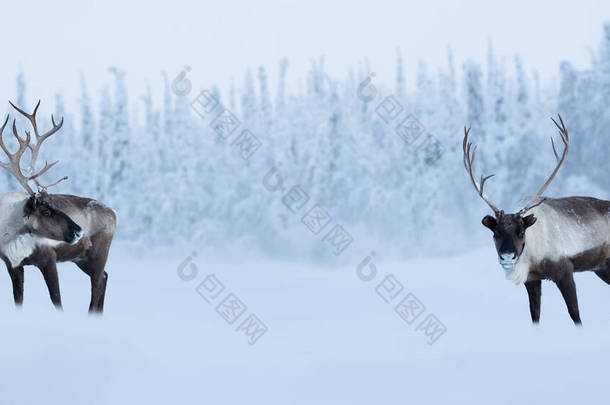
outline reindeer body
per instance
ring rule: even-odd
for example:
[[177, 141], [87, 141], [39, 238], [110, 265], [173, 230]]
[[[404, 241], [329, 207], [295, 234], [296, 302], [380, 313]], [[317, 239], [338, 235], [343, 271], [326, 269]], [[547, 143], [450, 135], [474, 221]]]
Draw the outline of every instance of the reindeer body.
[[56, 262], [71, 261], [78, 265], [91, 278], [92, 290], [90, 308], [91, 312], [102, 312], [108, 275], [104, 270], [108, 253], [115, 230], [117, 218], [115, 212], [94, 200], [70, 195], [45, 195], [45, 203], [69, 217], [80, 228], [79, 237], [71, 243], [38, 235], [35, 227], [27, 232], [24, 231], [24, 211], [30, 195], [20, 192], [12, 192], [0, 197], [0, 228], [2, 235], [0, 242], [0, 256], [5, 262], [12, 280], [15, 303], [21, 305], [23, 298], [23, 265], [34, 265], [41, 270], [47, 284], [52, 302], [58, 307], [62, 307], [56, 266]]
[[[30, 122], [31, 130], [25, 130], [25, 137], [19, 136], [15, 118], [12, 124], [12, 132], [19, 148], [12, 154], [3, 141], [3, 132], [9, 121], [9, 115], [0, 127], [0, 148], [9, 161], [0, 161], [0, 167], [11, 173], [27, 193], [12, 192], [0, 197], [0, 258], [5, 261], [13, 284], [13, 294], [16, 305], [21, 305], [23, 300], [24, 265], [34, 265], [42, 271], [52, 302], [58, 308], [62, 308], [56, 261], [73, 261], [91, 278], [91, 293], [90, 312], [102, 312], [108, 275], [104, 269], [115, 229], [117, 217], [115, 212], [94, 200], [70, 195], [48, 195], [47, 189], [67, 179], [67, 175], [50, 184], [43, 184], [40, 177], [59, 162], [46, 163], [42, 169], [37, 170], [37, 161], [41, 147], [48, 138], [60, 130], [64, 121], [62, 117], [58, 124], [51, 114], [52, 128], [43, 132], [39, 131], [36, 116], [40, 104], [40, 100], [32, 112], [28, 113], [9, 102], [11, 106]], [[31, 160], [25, 168], [21, 161], [25, 151], [29, 149]], [[32, 189], [29, 182], [34, 182], [38, 191]]]
[[570, 145], [568, 131], [560, 114], [557, 121], [551, 118], [559, 132], [564, 148], [560, 156], [551, 137], [551, 144], [558, 165], [535, 195], [517, 212], [508, 214], [496, 207], [484, 193], [485, 183], [494, 175], [482, 175], [478, 182], [472, 171], [477, 149], [469, 140], [470, 129], [464, 128], [463, 149], [463, 160], [464, 166], [477, 193], [494, 212], [494, 216], [486, 215], [482, 220], [482, 224], [493, 232], [493, 238], [500, 265], [504, 268], [506, 278], [518, 284], [524, 283], [528, 294], [531, 318], [533, 323], [538, 323], [540, 318], [541, 290], [541, 280], [546, 279], [551, 280], [556, 284], [564, 299], [570, 316], [576, 325], [581, 324], [573, 273], [580, 271], [594, 271], [605, 283], [610, 284], [610, 202], [589, 197], [544, 198], [542, 194], [556, 176], [568, 153]]
[[589, 271], [604, 271], [608, 269], [610, 254], [610, 202], [589, 197], [566, 197], [564, 198], [545, 198], [543, 202], [529, 211], [538, 219], [528, 230], [523, 251], [513, 270], [506, 272], [506, 278], [518, 284], [542, 279], [559, 280], [568, 272]]

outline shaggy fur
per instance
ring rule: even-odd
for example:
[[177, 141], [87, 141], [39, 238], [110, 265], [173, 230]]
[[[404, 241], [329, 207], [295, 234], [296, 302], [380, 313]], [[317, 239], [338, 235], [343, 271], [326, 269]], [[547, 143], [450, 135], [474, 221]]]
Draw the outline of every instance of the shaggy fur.
[[71, 261], [78, 265], [91, 279], [91, 300], [89, 308], [90, 312], [102, 312], [108, 275], [104, 269], [117, 222], [116, 213], [111, 209], [91, 199], [68, 195], [48, 195], [33, 197], [21, 192], [10, 192], [0, 198], [0, 256], [6, 263], [13, 285], [14, 302], [19, 306], [23, 299], [23, 265], [34, 265], [41, 270], [47, 284], [52, 302], [56, 307], [61, 308], [61, 301], [56, 262]]

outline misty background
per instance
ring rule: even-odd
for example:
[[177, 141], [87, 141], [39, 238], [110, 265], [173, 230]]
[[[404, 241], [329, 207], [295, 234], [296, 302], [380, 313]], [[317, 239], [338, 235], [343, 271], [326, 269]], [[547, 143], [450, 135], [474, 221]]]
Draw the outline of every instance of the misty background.
[[[71, 178], [51, 191], [94, 197], [117, 210], [120, 220], [116, 239], [142, 244], [248, 248], [250, 252], [287, 257], [320, 255], [320, 239], [313, 236], [300, 219], [316, 203], [353, 236], [373, 241], [402, 256], [440, 252], [452, 253], [488, 236], [478, 222], [489, 210], [475, 193], [462, 166], [463, 125], [472, 126], [471, 140], [480, 146], [474, 174], [497, 174], [485, 187], [493, 202], [508, 211], [516, 210], [524, 197], [534, 194], [556, 165], [548, 137], [557, 133], [549, 117], [561, 114], [571, 135], [571, 152], [559, 175], [545, 194], [552, 196], [584, 194], [607, 199], [605, 139], [609, 116], [605, 101], [610, 91], [610, 26], [599, 22], [576, 35], [559, 28], [560, 40], [548, 40], [544, 52], [532, 53], [534, 45], [522, 46], [521, 40], [539, 41], [549, 34], [541, 30], [522, 39], [523, 32], [511, 30], [511, 46], [520, 52], [507, 52], [503, 29], [492, 36], [479, 36], [476, 45], [463, 46], [463, 42], [479, 32], [468, 24], [431, 53], [438, 34], [426, 31], [426, 48], [414, 45], [413, 36], [389, 32], [400, 25], [374, 24], [381, 31], [350, 30], [372, 36], [385, 55], [372, 51], [366, 41], [340, 52], [331, 51], [335, 40], [331, 34], [323, 41], [332, 56], [304, 57], [302, 49], [271, 61], [265, 51], [235, 69], [232, 57], [218, 59], [206, 44], [209, 38], [197, 35], [192, 14], [167, 11], [176, 19], [170, 36], [141, 48], [143, 58], [136, 69], [123, 53], [135, 50], [134, 38], [121, 36], [122, 24], [89, 43], [96, 46], [107, 40], [103, 53], [125, 40], [115, 60], [95, 61], [77, 57], [80, 69], [69, 78], [51, 66], [44, 71], [29, 57], [21, 57], [11, 86], [5, 83], [9, 98], [28, 111], [42, 98], [38, 121], [50, 126], [50, 113], [66, 118], [63, 129], [44, 144], [41, 158], [61, 162], [44, 176], [50, 182], [66, 174]], [[224, 106], [241, 122], [233, 138], [223, 140], [210, 124]], [[232, 142], [246, 128], [263, 144], [252, 156], [245, 160]], [[155, 61], [154, 68], [142, 62], [153, 57], [155, 45], [166, 50], [171, 38], [193, 54], [177, 56], [168, 51], [167, 63]], [[294, 214], [281, 199], [295, 185], [308, 195], [307, 205]], [[191, 107], [202, 90], [218, 101], [219, 108], [203, 118]], [[257, 30], [249, 42], [254, 49], [281, 51], [284, 47], [264, 42], [265, 31]], [[269, 191], [264, 178], [274, 168], [286, 187], [281, 191]], [[193, 89], [181, 96], [171, 87], [183, 70]], [[558, 20], [573, 11], [572, 19], [592, 20], [594, 6], [578, 11], [565, 7]], [[233, 55], [230, 45], [247, 35], [247, 25], [223, 40], [226, 55]], [[223, 5], [212, 11], [237, 24], [246, 10], [234, 5], [240, 12], [230, 13]], [[445, 20], [452, 6], [433, 5], [416, 10], [424, 15], [440, 9], [439, 20]], [[128, 5], [121, 9], [102, 8], [119, 22], [135, 10]], [[369, 9], [356, 5], [349, 9], [329, 8], [328, 13], [352, 13], [363, 18]], [[45, 74], [65, 81], [43, 91], [38, 91]], [[6, 172], [0, 175], [0, 187], [6, 190], [19, 187]], [[39, 58], [52, 51], [42, 36], [37, 47]], [[307, 43], [315, 43], [330, 24], [312, 31]], [[201, 38], [201, 47], [187, 48], [182, 38]], [[58, 26], [59, 38], [68, 34], [70, 43], [80, 39]], [[482, 8], [468, 2], [461, 12]], [[213, 31], [214, 24], [205, 16], [205, 29]], [[223, 73], [214, 69], [217, 62], [228, 68]], [[404, 120], [418, 128], [400, 129]], [[581, 44], [595, 34], [592, 46]], [[580, 41], [577, 47], [561, 35]], [[21, 132], [28, 126], [18, 117]], [[14, 142], [7, 129], [6, 142]], [[530, 27], [524, 15], [523, 29]], [[439, 231], [445, 236], [439, 247]], [[265, 62], [248, 68], [256, 60]]]

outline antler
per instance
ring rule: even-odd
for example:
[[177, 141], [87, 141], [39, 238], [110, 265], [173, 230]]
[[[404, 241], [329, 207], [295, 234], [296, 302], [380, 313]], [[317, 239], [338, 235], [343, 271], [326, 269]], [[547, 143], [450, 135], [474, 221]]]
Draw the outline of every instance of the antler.
[[484, 185], [487, 180], [494, 176], [494, 174], [487, 176], [481, 176], [479, 184], [475, 179], [473, 173], [473, 165], [476, 153], [476, 145], [472, 150], [472, 156], [471, 153], [472, 142], [468, 142], [470, 128], [464, 127], [463, 151], [464, 157], [463, 155], [464, 166], [468, 173], [475, 189], [480, 197], [487, 203], [497, 216], [501, 214], [501, 211], [488, 199], [484, 193]]
[[[12, 107], [14, 108], [28, 119], [32, 126], [36, 140], [36, 144], [32, 147], [31, 142], [31, 135], [29, 131], [25, 131], [26, 136], [25, 139], [21, 138], [17, 132], [15, 119], [13, 120], [12, 131], [19, 144], [19, 149], [13, 155], [9, 152], [3, 141], [3, 132], [8, 122], [9, 117], [8, 114], [3, 124], [0, 128], [0, 147], [9, 159], [9, 163], [0, 162], [0, 166], [13, 174], [25, 190], [32, 196], [35, 194], [28, 182], [34, 180], [40, 191], [46, 192], [47, 188], [53, 186], [68, 178], [64, 177], [56, 182], [48, 185], [44, 185], [39, 182], [39, 177], [56, 164], [57, 162], [50, 163], [46, 162], [44, 168], [37, 173], [35, 172], [36, 163], [42, 143], [61, 128], [63, 124], [63, 117], [58, 125], [56, 124], [52, 115], [53, 128], [41, 135], [39, 134], [36, 119], [36, 113], [40, 104], [39, 100], [31, 115], [27, 113], [9, 101]], [[27, 176], [23, 173], [20, 162], [25, 150], [29, 148], [32, 155], [30, 166], [26, 168]]]
[[15, 120], [13, 120], [13, 133], [19, 144], [19, 148], [17, 152], [13, 154], [10, 153], [3, 142], [3, 132], [9, 120], [8, 114], [3, 124], [0, 128], [0, 147], [8, 157], [9, 161], [8, 163], [0, 162], [0, 166], [8, 171], [15, 176], [15, 177], [30, 195], [35, 195], [34, 191], [30, 188], [28, 182], [30, 178], [24, 175], [21, 170], [20, 163], [21, 158], [28, 146], [30, 141], [30, 134], [26, 131], [26, 139], [22, 139], [18, 134], [16, 128]]
[[544, 200], [544, 198], [540, 198], [542, 194], [552, 181], [563, 163], [568, 153], [569, 147], [569, 139], [568, 132], [560, 115], [558, 113], [558, 116], [561, 126], [552, 117], [551, 119], [558, 129], [562, 141], [564, 145], [564, 150], [560, 159], [558, 155], [554, 144], [553, 137], [551, 137], [552, 148], [555, 156], [558, 161], [558, 163], [553, 172], [537, 193], [524, 208], [519, 211], [520, 215], [541, 204]]

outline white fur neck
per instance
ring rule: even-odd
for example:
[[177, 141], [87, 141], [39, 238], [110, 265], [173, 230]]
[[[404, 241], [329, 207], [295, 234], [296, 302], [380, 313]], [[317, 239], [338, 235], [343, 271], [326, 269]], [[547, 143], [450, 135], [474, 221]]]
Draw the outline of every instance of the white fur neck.
[[512, 281], [516, 284], [524, 283], [527, 279], [529, 272], [529, 264], [527, 259], [527, 255], [525, 255], [525, 248], [523, 253], [515, 265], [511, 270], [505, 270], [505, 275], [506, 279]]
[[37, 247], [42, 246], [48, 246], [53, 247], [63, 243], [63, 242], [45, 238], [38, 237], [29, 233], [21, 234], [7, 243], [2, 247], [2, 251], [9, 261], [12, 267], [17, 267], [34, 252]]
[[30, 234], [22, 234], [11, 240], [6, 244], [2, 248], [4, 254], [9, 261], [12, 267], [16, 267], [32, 254], [35, 249], [36, 245], [35, 237]]

